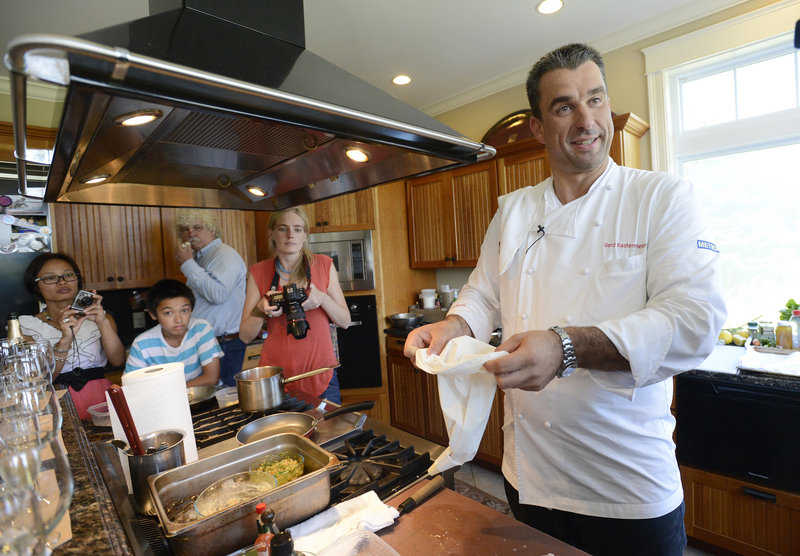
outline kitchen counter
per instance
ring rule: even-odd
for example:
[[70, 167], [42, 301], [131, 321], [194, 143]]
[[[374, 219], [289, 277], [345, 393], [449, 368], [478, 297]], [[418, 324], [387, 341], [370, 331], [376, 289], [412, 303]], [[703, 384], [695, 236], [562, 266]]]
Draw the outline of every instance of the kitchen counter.
[[[61, 400], [63, 415], [62, 436], [67, 452], [74, 483], [74, 493], [69, 512], [72, 532], [72, 539], [53, 551], [54, 556], [98, 554], [131, 555], [127, 539], [114, 510], [112, 500], [103, 482], [91, 451], [90, 443], [70, 396], [66, 393]], [[90, 422], [86, 427], [93, 428]]]
[[712, 375], [715, 380], [739, 384], [745, 384], [790, 391], [800, 392], [800, 378], [791, 376], [772, 373], [740, 370], [736, 366], [740, 356], [745, 353], [745, 348], [736, 346], [716, 346], [711, 355], [694, 370], [683, 373], [689, 376], [696, 376], [700, 377]]
[[[424, 553], [428, 554], [453, 552], [466, 554], [478, 545], [482, 554], [506, 554], [517, 550], [521, 553], [570, 555], [583, 553], [513, 519], [448, 489], [443, 489], [408, 513], [399, 517], [393, 526], [381, 532], [381, 536], [402, 554]], [[127, 555], [137, 553], [141, 547], [134, 551], [125, 533], [125, 524], [118, 518], [112, 498], [101, 477], [101, 471], [95, 460], [91, 442], [110, 438], [109, 429], [95, 427], [90, 423], [80, 423], [69, 396], [64, 396], [62, 403], [65, 409], [64, 425], [62, 432], [75, 479], [75, 493], [70, 510], [73, 539], [53, 552], [57, 556], [64, 554], [104, 554]], [[368, 419], [363, 428], [373, 428], [377, 434], [389, 432], [403, 443], [419, 442], [419, 438], [394, 429], [383, 423]], [[418, 484], [399, 494], [388, 502], [396, 506], [422, 484]], [[444, 447], [436, 445], [431, 447], [434, 459]], [[115, 497], [124, 500], [124, 494], [117, 493]]]
[[[478, 553], [482, 555], [533, 554], [556, 554], [560, 556], [582, 555], [586, 553], [477, 502], [447, 489], [442, 489], [407, 513], [400, 515], [392, 526], [377, 532], [379, 536], [401, 554], [467, 554]], [[396, 507], [417, 489], [423, 487], [424, 482], [386, 502]]]

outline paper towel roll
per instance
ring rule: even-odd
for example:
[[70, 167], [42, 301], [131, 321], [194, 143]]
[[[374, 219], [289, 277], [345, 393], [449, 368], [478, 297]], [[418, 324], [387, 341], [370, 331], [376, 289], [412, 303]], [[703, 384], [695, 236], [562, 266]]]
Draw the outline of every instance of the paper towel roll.
[[[140, 437], [159, 430], [178, 430], [184, 433], [184, 444], [185, 462], [189, 463], [197, 460], [198, 456], [184, 374], [184, 367], [182, 363], [172, 363], [148, 367], [122, 374], [122, 387], [134, 423]], [[106, 392], [114, 438], [128, 442], [113, 405]], [[130, 491], [127, 456], [121, 455], [121, 459]]]

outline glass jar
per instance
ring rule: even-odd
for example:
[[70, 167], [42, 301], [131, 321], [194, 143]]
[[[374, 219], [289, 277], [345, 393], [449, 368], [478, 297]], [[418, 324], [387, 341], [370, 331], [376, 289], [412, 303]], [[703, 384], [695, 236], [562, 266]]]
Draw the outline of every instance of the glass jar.
[[775, 330], [774, 326], [772, 322], [765, 322], [763, 321], [758, 323], [761, 330], [760, 337], [761, 338], [770, 342], [775, 343], [776, 339], [775, 334]]
[[792, 315], [789, 322], [792, 327], [792, 349], [796, 350], [800, 350], [800, 310], [792, 310]]
[[792, 349], [792, 327], [789, 321], [780, 320], [775, 330], [775, 339], [777, 347], [785, 349]]

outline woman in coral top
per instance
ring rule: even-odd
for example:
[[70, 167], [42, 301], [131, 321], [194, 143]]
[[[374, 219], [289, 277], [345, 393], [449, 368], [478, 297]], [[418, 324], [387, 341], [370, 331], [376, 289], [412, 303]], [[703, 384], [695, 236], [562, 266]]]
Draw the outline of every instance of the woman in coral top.
[[[268, 224], [272, 258], [257, 263], [248, 270], [247, 288], [239, 334], [244, 343], [250, 343], [265, 325], [268, 334], [262, 348], [259, 365], [271, 365], [283, 368], [283, 375], [287, 378], [322, 367], [334, 367], [338, 365], [330, 328], [330, 322], [343, 329], [350, 325], [350, 316], [332, 259], [327, 256], [313, 253], [308, 246], [308, 219], [303, 209], [297, 207], [271, 214]], [[334, 369], [324, 373], [288, 384], [287, 390], [299, 390], [340, 403], [339, 385]], [[306, 331], [303, 323], [293, 323], [290, 329], [282, 303], [273, 300], [269, 292], [280, 292], [285, 296], [292, 295], [292, 288], [284, 289], [291, 284], [296, 286], [296, 295], [308, 297], [301, 303], [308, 325]]]

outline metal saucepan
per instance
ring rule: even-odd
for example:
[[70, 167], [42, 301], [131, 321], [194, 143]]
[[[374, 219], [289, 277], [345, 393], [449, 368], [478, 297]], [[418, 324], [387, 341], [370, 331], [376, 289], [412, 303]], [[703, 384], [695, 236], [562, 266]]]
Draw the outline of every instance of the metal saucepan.
[[328, 367], [314, 370], [284, 379], [282, 367], [274, 366], [262, 366], [242, 371], [235, 375], [239, 404], [241, 409], [246, 412], [261, 412], [270, 410], [280, 406], [284, 401], [284, 385], [299, 380], [320, 374], [332, 368]]
[[200, 386], [187, 387], [187, 394], [190, 406], [197, 404], [210, 399], [214, 397], [216, 390], [216, 386], [212, 385], [204, 385]]
[[255, 420], [246, 425], [239, 430], [236, 437], [238, 442], [243, 445], [251, 443], [274, 435], [292, 432], [309, 438], [319, 422], [344, 414], [362, 410], [366, 411], [374, 407], [375, 401], [365, 401], [344, 406], [326, 413], [322, 418], [318, 419], [307, 413], [289, 412], [272, 414]]

